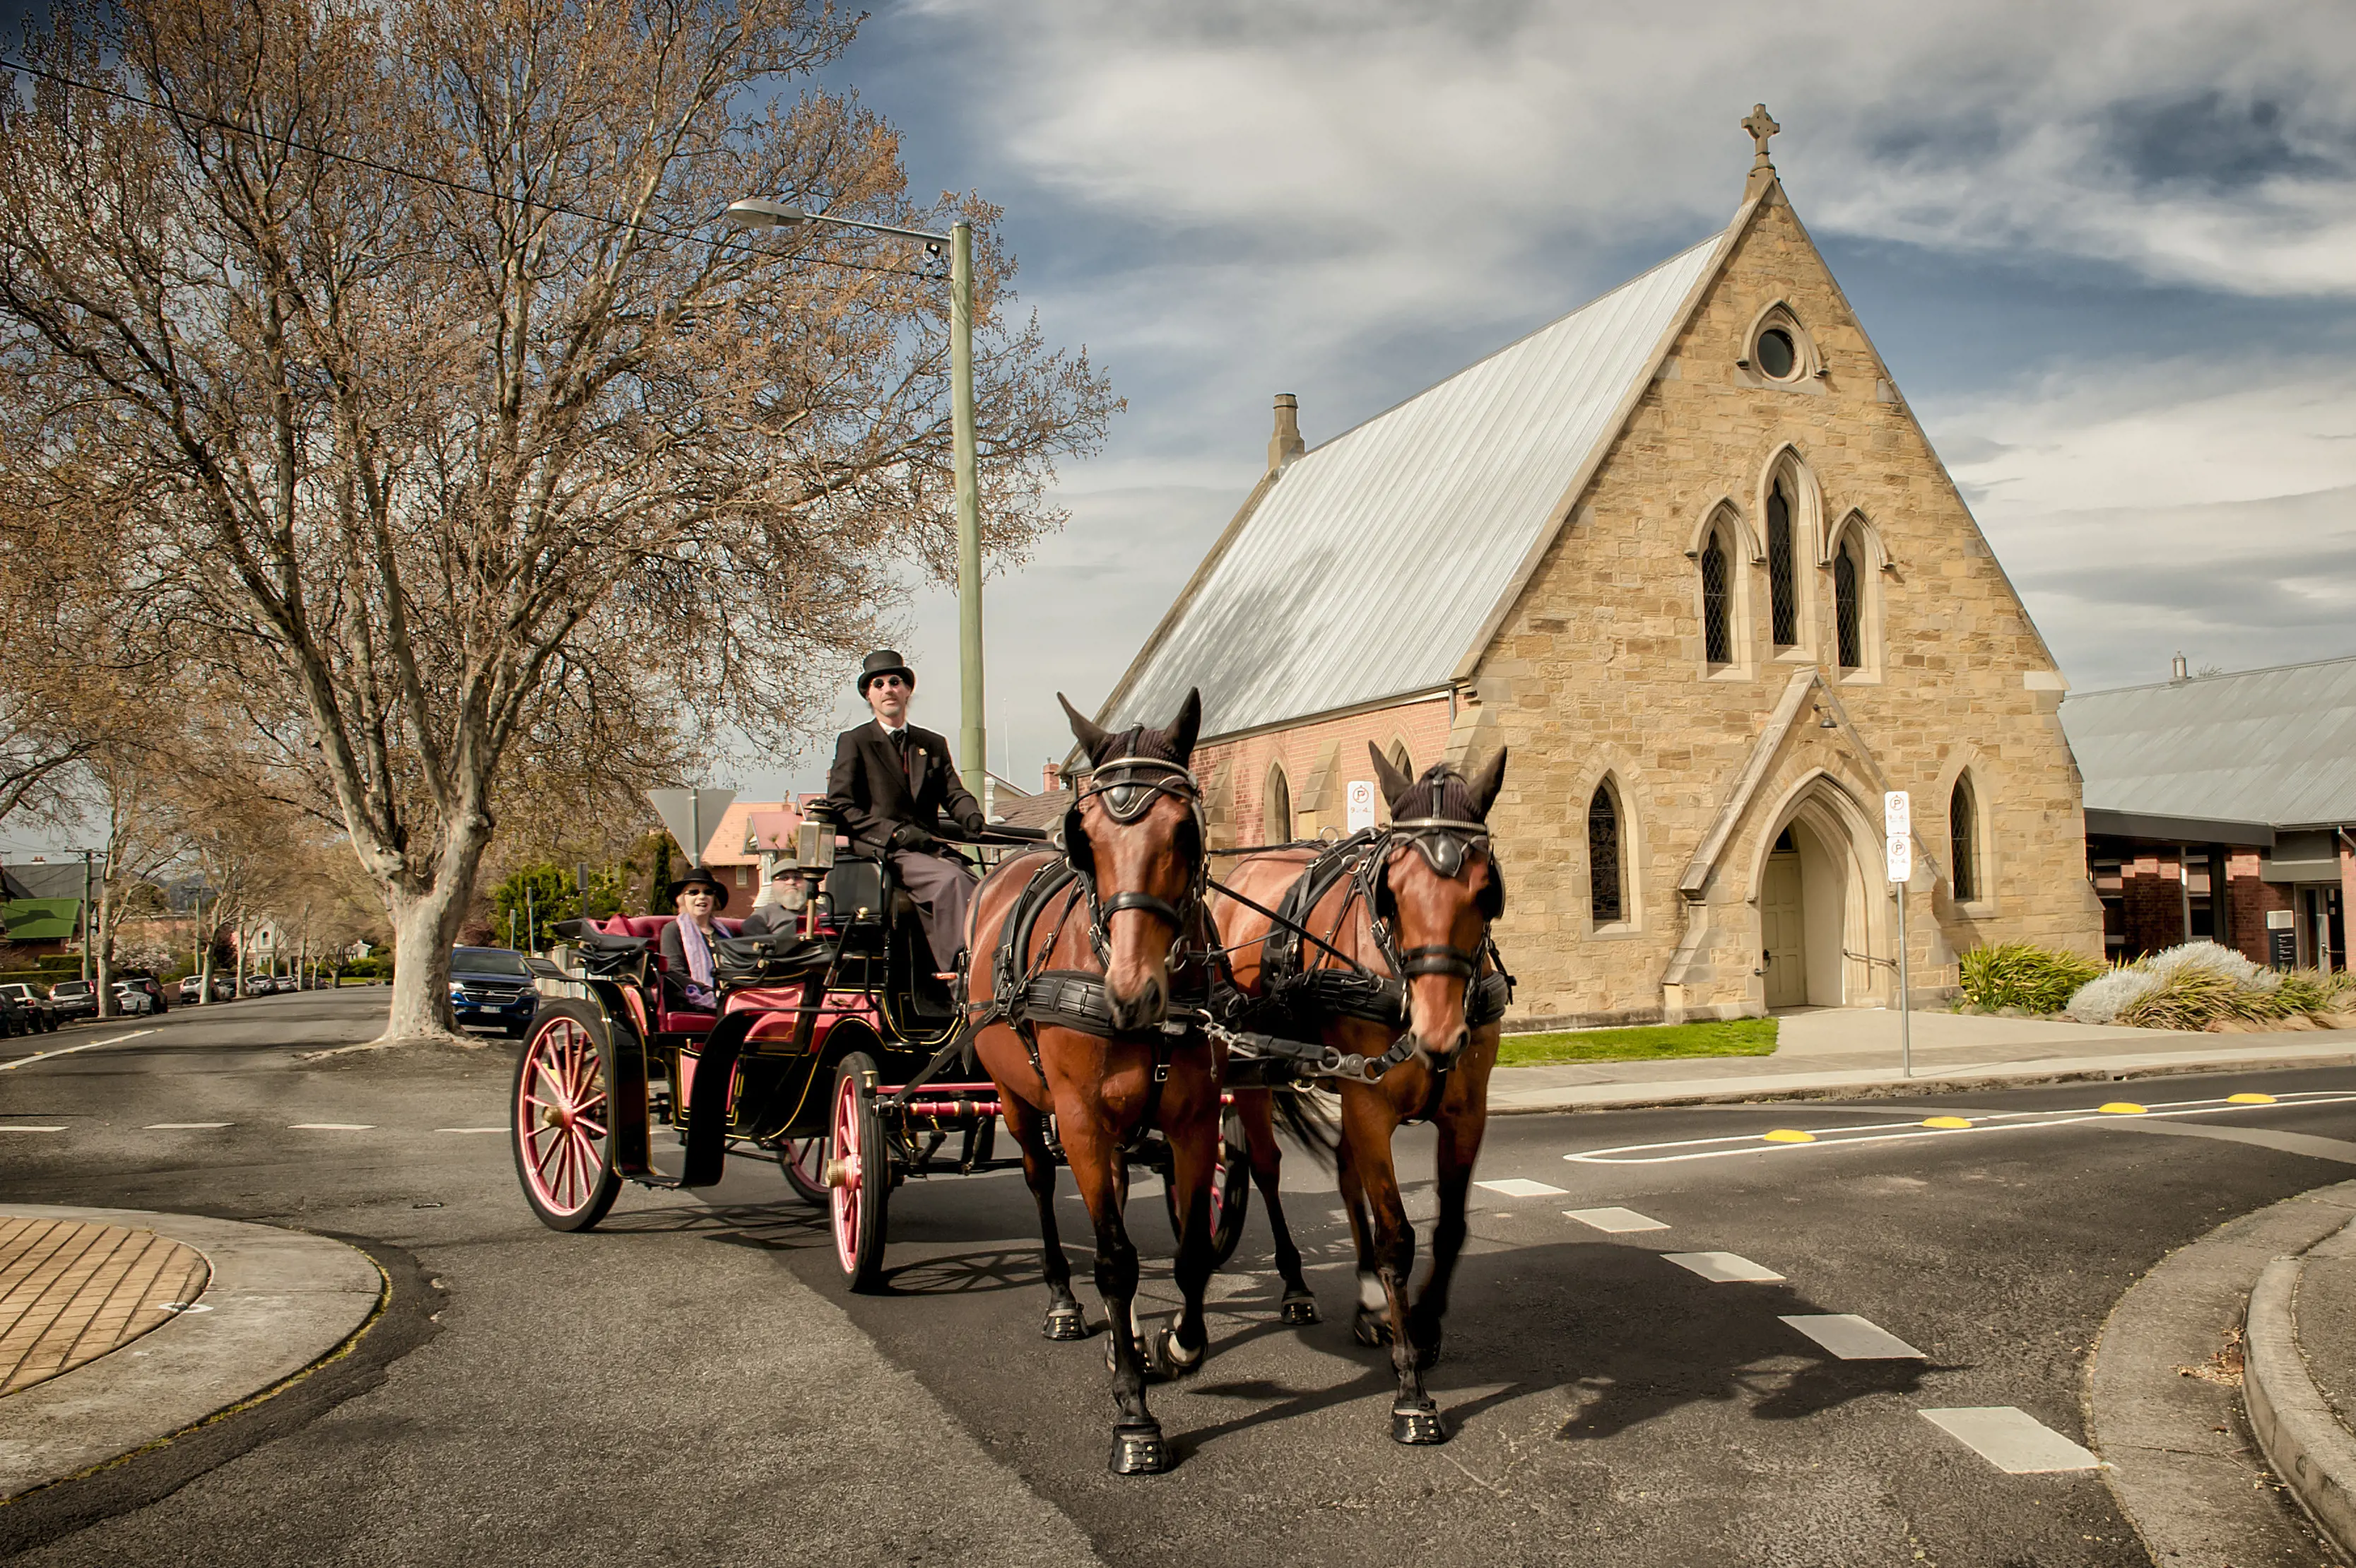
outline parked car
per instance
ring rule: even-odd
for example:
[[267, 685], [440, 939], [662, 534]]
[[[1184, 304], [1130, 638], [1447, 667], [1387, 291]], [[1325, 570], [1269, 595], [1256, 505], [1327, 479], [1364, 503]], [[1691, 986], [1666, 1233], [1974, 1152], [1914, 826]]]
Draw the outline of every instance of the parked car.
[[265, 974], [253, 974], [248, 976], [245, 981], [245, 994], [250, 997], [271, 995], [275, 988], [273, 977]]
[[50, 988], [49, 1002], [52, 1015], [61, 1020], [96, 1016], [98, 1011], [97, 993], [92, 982], [80, 979], [68, 979], [58, 983]]
[[299, 992], [302, 988], [300, 977], [292, 974], [277, 977], [275, 989], [281, 993]]
[[54, 1031], [59, 1026], [59, 1021], [35, 987], [20, 983], [0, 987], [0, 1032], [11, 1036], [22, 1036]]
[[239, 994], [236, 979], [232, 975], [216, 973], [212, 977], [213, 997], [214, 1001], [225, 1001], [235, 999]]
[[160, 1014], [168, 1010], [165, 989], [151, 970], [129, 968], [113, 977], [118, 990], [125, 985], [137, 990], [148, 999], [149, 1005], [144, 1011]]
[[200, 1001], [205, 988], [202, 974], [192, 974], [182, 978], [178, 985], [178, 1001], [185, 1006]]
[[453, 949], [449, 997], [459, 1026], [500, 1027], [511, 1037], [522, 1038], [529, 1030], [539, 1003], [533, 972], [520, 954], [502, 948], [460, 947]]
[[144, 1016], [156, 1011], [155, 998], [135, 981], [125, 980], [113, 982], [115, 1009], [118, 1016]]

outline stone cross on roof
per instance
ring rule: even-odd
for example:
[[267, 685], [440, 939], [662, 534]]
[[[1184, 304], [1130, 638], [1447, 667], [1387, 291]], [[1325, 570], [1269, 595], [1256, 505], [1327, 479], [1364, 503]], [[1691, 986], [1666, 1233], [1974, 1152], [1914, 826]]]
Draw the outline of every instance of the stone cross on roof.
[[1769, 152], [1769, 142], [1782, 128], [1769, 114], [1764, 103], [1759, 103], [1740, 123], [1753, 138], [1756, 150], [1753, 169], [1772, 168]]

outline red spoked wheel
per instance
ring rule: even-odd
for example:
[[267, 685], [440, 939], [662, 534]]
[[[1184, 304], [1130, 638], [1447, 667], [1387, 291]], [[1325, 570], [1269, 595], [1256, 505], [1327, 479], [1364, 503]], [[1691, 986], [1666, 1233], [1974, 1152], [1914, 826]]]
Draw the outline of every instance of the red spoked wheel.
[[891, 1182], [890, 1156], [873, 1092], [877, 1070], [873, 1059], [862, 1051], [844, 1056], [838, 1068], [830, 1119], [830, 1156], [827, 1171], [833, 1231], [840, 1264], [853, 1292], [873, 1292], [882, 1285], [887, 1203]]
[[528, 1202], [543, 1223], [557, 1231], [578, 1232], [592, 1228], [609, 1211], [622, 1183], [612, 1163], [612, 1111], [602, 1019], [578, 1003], [559, 1002], [543, 1008], [532, 1029], [519, 1063], [513, 1090], [510, 1130], [519, 1178]]
[[[1210, 1192], [1210, 1218], [1215, 1267], [1224, 1266], [1237, 1249], [1248, 1212], [1251, 1179], [1247, 1133], [1240, 1115], [1230, 1108], [1224, 1115]], [[1180, 1233], [1181, 1222], [1174, 1189], [1165, 1176], [1164, 1184], [1165, 1205], [1174, 1237]]]
[[828, 1156], [829, 1139], [823, 1136], [779, 1141], [777, 1157], [788, 1185], [797, 1195], [814, 1207], [826, 1208], [830, 1201], [830, 1192], [825, 1181], [825, 1165]]

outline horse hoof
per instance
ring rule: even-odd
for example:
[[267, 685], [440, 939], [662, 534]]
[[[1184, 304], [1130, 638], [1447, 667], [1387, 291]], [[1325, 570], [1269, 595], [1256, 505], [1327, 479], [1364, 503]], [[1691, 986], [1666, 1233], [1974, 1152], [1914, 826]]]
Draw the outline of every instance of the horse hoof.
[[1362, 1307], [1354, 1318], [1353, 1336], [1361, 1346], [1380, 1347], [1390, 1343], [1392, 1336], [1388, 1323], [1381, 1317]]
[[1198, 1371], [1207, 1357], [1207, 1344], [1190, 1352], [1183, 1349], [1174, 1328], [1164, 1328], [1157, 1339], [1155, 1359], [1165, 1376], [1173, 1380], [1182, 1379]]
[[1140, 1424], [1117, 1426], [1109, 1464], [1110, 1471], [1117, 1475], [1147, 1475], [1162, 1473], [1170, 1469], [1170, 1457], [1159, 1424], [1149, 1421]]
[[1421, 1405], [1396, 1405], [1391, 1413], [1391, 1436], [1396, 1443], [1410, 1445], [1432, 1445], [1445, 1443], [1450, 1438], [1446, 1426], [1434, 1403], [1427, 1400]]
[[1292, 1326], [1312, 1325], [1320, 1321], [1318, 1307], [1313, 1296], [1289, 1296], [1282, 1301], [1280, 1307], [1280, 1320], [1284, 1325]]
[[1075, 1307], [1049, 1308], [1043, 1328], [1044, 1338], [1054, 1341], [1073, 1341], [1087, 1339], [1088, 1331], [1083, 1309]]

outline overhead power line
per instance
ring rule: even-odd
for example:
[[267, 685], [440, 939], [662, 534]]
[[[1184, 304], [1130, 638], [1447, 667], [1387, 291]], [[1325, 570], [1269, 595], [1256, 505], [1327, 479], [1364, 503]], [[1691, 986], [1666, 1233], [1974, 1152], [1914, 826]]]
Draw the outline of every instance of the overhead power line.
[[[289, 136], [198, 112], [165, 105], [122, 90], [76, 79], [2, 56], [0, 65], [60, 85], [291, 148], [317, 157], [347, 163], [402, 179], [595, 222], [614, 222], [612, 217], [402, 168], [362, 156], [309, 144]], [[629, 225], [632, 229], [668, 239], [753, 254], [775, 255], [759, 248], [727, 240], [711, 238], [642, 221]], [[775, 259], [845, 269], [938, 281], [936, 274], [922, 270], [869, 264], [819, 256], [790, 255]]]

